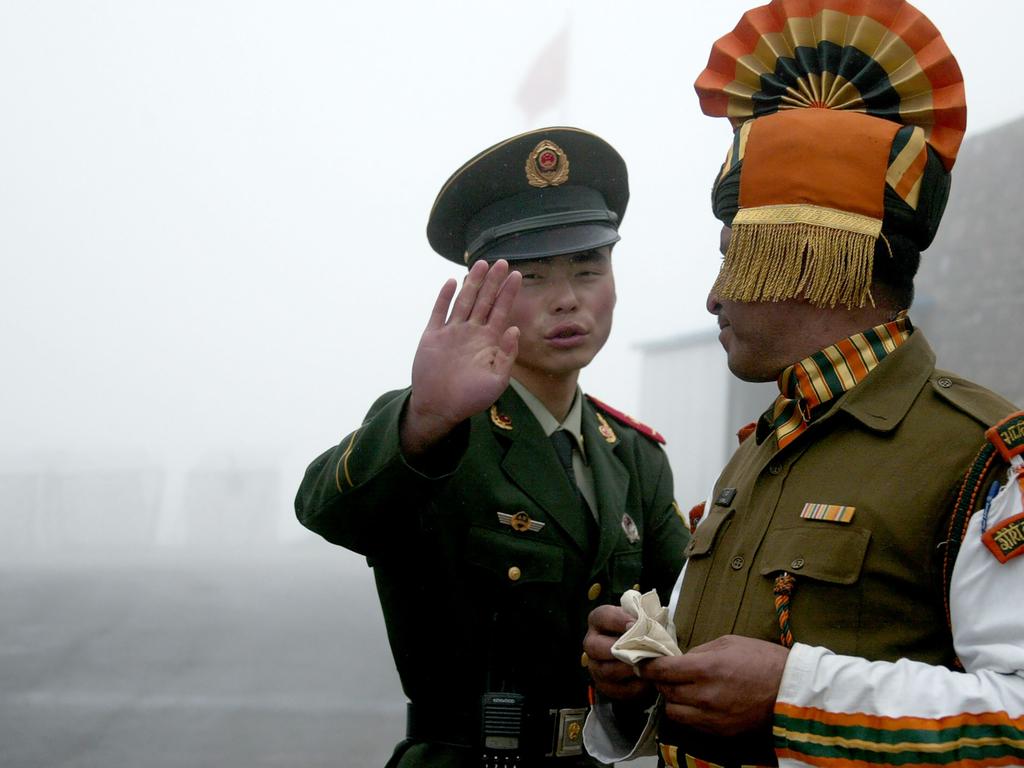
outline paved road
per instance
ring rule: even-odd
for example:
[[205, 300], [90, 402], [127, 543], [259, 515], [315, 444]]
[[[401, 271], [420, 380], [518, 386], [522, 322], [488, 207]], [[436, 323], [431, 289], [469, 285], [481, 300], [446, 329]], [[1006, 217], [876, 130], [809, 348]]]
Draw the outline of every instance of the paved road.
[[0, 763], [5, 768], [161, 768], [295, 766], [350, 768], [382, 766], [404, 727], [404, 702], [389, 656], [368, 569], [354, 557], [336, 554], [325, 546], [308, 548], [304, 555], [225, 565], [208, 558], [198, 562], [68, 566], [60, 568], [26, 567], [0, 569]]
[[[404, 700], [392, 665], [369, 570], [360, 558], [317, 541], [271, 557], [176, 561], [167, 556], [140, 558], [134, 564], [112, 562], [57, 566], [0, 566], [0, 765], [4, 768], [299, 768], [381, 768], [404, 729]], [[638, 760], [631, 768], [652, 764]]]

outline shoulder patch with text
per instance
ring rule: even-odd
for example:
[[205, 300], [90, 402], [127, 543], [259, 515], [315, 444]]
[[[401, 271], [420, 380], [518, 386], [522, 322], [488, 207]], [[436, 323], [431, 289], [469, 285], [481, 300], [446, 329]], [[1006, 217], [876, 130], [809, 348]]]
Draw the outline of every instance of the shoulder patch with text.
[[1024, 411], [1019, 411], [1011, 415], [986, 431], [986, 438], [997, 448], [1004, 459], [1008, 461], [1015, 456], [1024, 454]]
[[1006, 563], [1011, 559], [1024, 553], [1024, 512], [1008, 519], [997, 526], [985, 532], [982, 536], [982, 540], [986, 546], [1001, 563]]

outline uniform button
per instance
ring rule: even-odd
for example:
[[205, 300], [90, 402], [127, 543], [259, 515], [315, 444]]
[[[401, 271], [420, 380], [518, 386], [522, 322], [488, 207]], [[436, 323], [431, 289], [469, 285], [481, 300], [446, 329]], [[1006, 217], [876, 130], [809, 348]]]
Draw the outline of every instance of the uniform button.
[[684, 550], [684, 554], [689, 555], [695, 550], [696, 546], [695, 541], [691, 540], [685, 548]]
[[805, 559], [798, 557], [791, 562], [791, 566], [794, 570], [798, 570], [803, 568], [805, 564]]
[[773, 475], [779, 475], [782, 471], [782, 466], [780, 463], [772, 461], [769, 465], [768, 469], [769, 473]]
[[642, 586], [638, 583], [637, 583], [632, 586], [632, 589], [636, 591], [640, 591], [641, 587]]
[[580, 660], [582, 668], [587, 668], [589, 664], [589, 658], [587, 653], [583, 652]]
[[943, 388], [948, 388], [952, 387], [953, 383], [951, 379], [947, 377], [941, 377], [936, 380], [937, 385]]
[[509, 568], [507, 573], [508, 577], [511, 581], [518, 581], [522, 574], [520, 567], [513, 566]]
[[597, 599], [600, 595], [602, 591], [602, 587], [599, 583], [595, 583], [590, 586], [587, 594], [589, 599], [592, 601]]
[[744, 563], [744, 558], [741, 556], [735, 556], [731, 562], [731, 567], [735, 570], [739, 570], [743, 567]]

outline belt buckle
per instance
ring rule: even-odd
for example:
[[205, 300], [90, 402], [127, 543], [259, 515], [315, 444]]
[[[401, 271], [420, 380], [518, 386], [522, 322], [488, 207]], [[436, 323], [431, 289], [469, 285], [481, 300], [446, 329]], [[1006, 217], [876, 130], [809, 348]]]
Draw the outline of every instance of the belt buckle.
[[555, 718], [554, 740], [552, 752], [547, 755], [557, 757], [578, 756], [583, 754], [583, 727], [587, 712], [587, 708], [563, 708], [561, 709], [550, 709], [549, 714]]

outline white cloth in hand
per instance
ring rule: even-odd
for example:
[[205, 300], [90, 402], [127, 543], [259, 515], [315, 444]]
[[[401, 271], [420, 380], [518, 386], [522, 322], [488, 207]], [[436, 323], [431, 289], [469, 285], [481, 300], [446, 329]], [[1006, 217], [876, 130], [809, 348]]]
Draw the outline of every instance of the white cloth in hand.
[[637, 590], [627, 590], [622, 596], [620, 602], [622, 608], [637, 620], [627, 631], [616, 640], [611, 649], [612, 654], [621, 661], [636, 666], [641, 660], [665, 656], [681, 655], [675, 636], [674, 625], [670, 626], [668, 608], [661, 606], [656, 590], [652, 590], [642, 595]]

